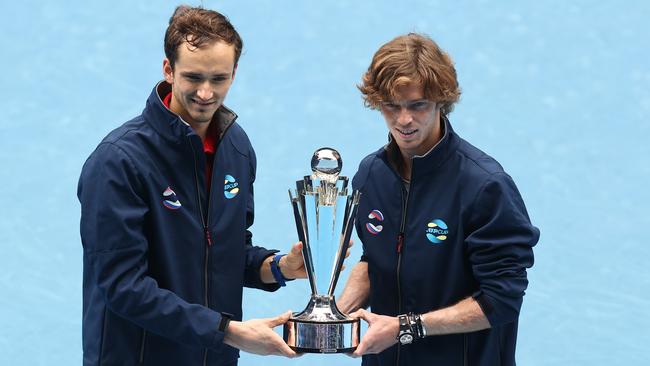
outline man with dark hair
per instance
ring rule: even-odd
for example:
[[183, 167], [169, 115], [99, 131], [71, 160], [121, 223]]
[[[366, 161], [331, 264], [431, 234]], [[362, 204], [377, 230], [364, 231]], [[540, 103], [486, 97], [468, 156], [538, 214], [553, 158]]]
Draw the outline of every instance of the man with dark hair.
[[290, 312], [274, 318], [242, 321], [242, 286], [274, 291], [290, 279], [306, 277], [300, 243], [295, 244], [287, 256], [253, 245], [249, 229], [253, 222], [253, 186], [256, 170], [255, 153], [244, 131], [235, 121], [237, 115], [222, 104], [234, 79], [242, 45], [241, 39], [226, 17], [214, 11], [181, 6], [174, 12], [165, 36], [164, 80], [154, 88], [141, 114], [110, 133], [98, 146], [85, 163], [78, 185], [78, 196], [81, 203], [81, 235], [84, 252], [83, 292], [83, 365], [233, 365], [237, 363], [239, 349], [257, 354], [296, 355], [272, 328], [287, 322]]
[[[526, 269], [533, 265], [533, 248], [539, 238], [539, 230], [531, 224], [522, 199], [512, 179], [495, 160], [458, 136], [452, 128], [448, 116], [460, 95], [455, 69], [450, 57], [429, 38], [419, 34], [409, 34], [392, 39], [376, 52], [359, 88], [363, 94], [366, 105], [381, 112], [389, 132], [389, 143], [363, 160], [353, 180], [353, 187], [362, 192], [356, 229], [363, 246], [363, 256], [353, 269], [343, 293], [338, 302], [340, 309], [368, 322], [369, 327], [353, 356], [363, 356], [363, 365], [514, 365], [518, 316], [527, 282]], [[362, 309], [370, 304], [372, 313]]]

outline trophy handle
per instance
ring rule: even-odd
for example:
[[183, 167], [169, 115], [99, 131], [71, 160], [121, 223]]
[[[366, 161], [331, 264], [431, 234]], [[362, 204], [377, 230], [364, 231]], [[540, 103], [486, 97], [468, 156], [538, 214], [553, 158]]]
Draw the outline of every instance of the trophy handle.
[[303, 259], [313, 296], [317, 294], [317, 289], [314, 276], [308, 274], [313, 274], [313, 265], [310, 247], [307, 239], [308, 237], [307, 233], [306, 220], [304, 213], [304, 208], [299, 200], [299, 197], [294, 198], [290, 189], [289, 191], [289, 195], [292, 205], [294, 213], [294, 217], [299, 240], [303, 243], [303, 251], [302, 249]]
[[334, 270], [332, 274], [333, 278], [330, 282], [330, 287], [328, 293], [329, 296], [334, 296], [335, 287], [338, 281], [343, 263], [345, 259], [345, 255], [349, 247], [349, 242], [356, 217], [360, 195], [358, 190], [353, 192], [351, 199], [347, 201], [345, 209], [345, 216], [347, 219], [342, 231], [341, 235], [343, 242], [339, 245], [340, 250], [338, 252]]

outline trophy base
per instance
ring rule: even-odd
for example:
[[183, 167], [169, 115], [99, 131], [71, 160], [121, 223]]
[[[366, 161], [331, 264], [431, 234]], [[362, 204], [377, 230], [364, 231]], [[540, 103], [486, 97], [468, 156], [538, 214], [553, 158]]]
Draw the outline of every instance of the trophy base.
[[312, 353], [349, 353], [354, 351], [359, 344], [360, 334], [360, 320], [350, 318], [338, 310], [333, 296], [312, 294], [306, 309], [299, 313], [294, 313], [284, 326], [284, 340], [295, 352]]
[[354, 319], [322, 322], [303, 320], [292, 317], [284, 326], [284, 340], [293, 350], [299, 353], [350, 353], [356, 350], [360, 337], [360, 319]]

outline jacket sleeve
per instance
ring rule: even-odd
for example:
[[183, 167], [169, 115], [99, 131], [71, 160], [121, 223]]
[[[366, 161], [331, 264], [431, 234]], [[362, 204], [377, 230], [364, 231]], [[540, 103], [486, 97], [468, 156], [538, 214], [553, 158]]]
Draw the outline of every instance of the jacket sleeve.
[[479, 290], [473, 294], [492, 326], [497, 326], [517, 320], [524, 293], [528, 283], [526, 269], [531, 267], [534, 261], [532, 248], [539, 240], [539, 230], [531, 224], [522, 199], [512, 179], [505, 172], [492, 175], [481, 187], [470, 212], [469, 234], [465, 239], [473, 274], [479, 285]]
[[254, 182], [256, 175], [256, 157], [253, 149], [250, 148], [249, 156], [250, 158], [250, 181], [249, 194], [247, 198], [246, 217], [246, 264], [244, 278], [244, 286], [251, 288], [261, 289], [267, 291], [276, 291], [281, 287], [276, 283], [266, 284], [261, 281], [260, 268], [264, 260], [268, 257], [278, 252], [277, 250], [270, 250], [252, 244], [252, 232], [248, 229], [254, 224]]
[[224, 334], [217, 330], [221, 317], [219, 313], [200, 305], [188, 303], [172, 292], [158, 287], [157, 281], [147, 275], [149, 243], [145, 234], [145, 218], [148, 212], [148, 207], [142, 196], [142, 185], [134, 164], [123, 150], [108, 143], [102, 143], [86, 163], [81, 174], [77, 193], [81, 204], [81, 236], [84, 249], [84, 291], [89, 291], [102, 298], [109, 310], [151, 332], [189, 346], [208, 348], [216, 348], [222, 343]]

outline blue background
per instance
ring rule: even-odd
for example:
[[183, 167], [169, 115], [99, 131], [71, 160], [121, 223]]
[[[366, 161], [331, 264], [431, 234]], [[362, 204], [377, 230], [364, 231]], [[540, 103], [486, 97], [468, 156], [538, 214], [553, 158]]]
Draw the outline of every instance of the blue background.
[[[455, 60], [463, 95], [451, 117], [455, 129], [464, 137], [499, 160], [517, 182], [532, 219], [542, 232], [522, 311], [517, 354], [520, 365], [642, 365], [647, 357], [650, 325], [650, 272], [646, 264], [650, 249], [644, 235], [650, 223], [648, 183], [650, 88], [650, 3], [643, 1], [349, 1], [204, 1], [204, 6], [225, 12], [240, 32], [246, 45], [227, 104], [237, 112], [258, 153], [255, 242], [287, 250], [296, 237], [286, 190], [307, 171], [311, 153], [320, 146], [335, 146], [344, 157], [344, 174], [352, 176], [361, 158], [385, 143], [386, 129], [379, 113], [364, 108], [356, 85], [378, 47], [398, 34], [414, 31], [429, 33]], [[81, 246], [78, 231], [79, 205], [76, 199], [76, 183], [83, 161], [107, 132], [140, 112], [153, 85], [161, 79], [162, 41], [167, 22], [176, 4], [166, 1], [26, 1], [3, 2], [0, 13], [0, 73], [1, 83], [0, 156], [2, 199], [0, 254], [0, 365], [81, 365]], [[288, 309], [302, 310], [307, 298], [307, 283], [295, 283], [275, 294], [245, 291], [245, 318], [274, 316]], [[341, 356], [306, 356], [293, 360], [242, 354], [240, 364], [357, 365], [360, 361]], [[361, 245], [355, 245], [349, 267], [359, 258]]]

